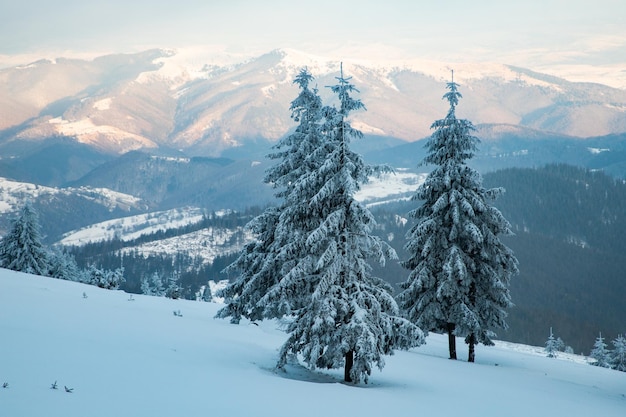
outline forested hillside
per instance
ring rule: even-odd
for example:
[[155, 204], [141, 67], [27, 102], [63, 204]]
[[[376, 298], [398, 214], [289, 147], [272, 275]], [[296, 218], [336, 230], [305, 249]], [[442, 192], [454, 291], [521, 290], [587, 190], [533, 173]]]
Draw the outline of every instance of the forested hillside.
[[[181, 227], [157, 231], [129, 240], [119, 238], [77, 246], [71, 246], [67, 249], [74, 257], [81, 268], [94, 264], [109, 269], [123, 267], [125, 280], [120, 288], [132, 293], [141, 293], [141, 284], [143, 280], [149, 279], [155, 274], [164, 279], [175, 278], [179, 285], [181, 298], [195, 299], [197, 292], [211, 280], [217, 281], [230, 278], [221, 271], [232, 262], [235, 256], [229, 249], [240, 246], [247, 240], [242, 228], [261, 209], [253, 208], [245, 211], [228, 213], [217, 216], [213, 214], [204, 216], [201, 221]], [[177, 244], [177, 238], [180, 242], [187, 236], [192, 235], [199, 239], [197, 233], [208, 230], [220, 234], [224, 229], [233, 231], [226, 241], [220, 243], [210, 237], [196, 243], [202, 246], [208, 247], [219, 254], [208, 260], [202, 258], [189, 248], [185, 248], [183, 244]], [[162, 249], [148, 253], [141, 250], [142, 245], [159, 243]]]
[[[484, 175], [484, 187], [503, 187], [507, 190], [494, 204], [510, 222], [516, 235], [502, 239], [514, 252], [519, 261], [520, 274], [511, 280], [511, 294], [515, 306], [509, 312], [508, 323], [511, 328], [498, 334], [499, 339], [542, 345], [548, 337], [550, 328], [577, 352], [589, 352], [599, 332], [611, 339], [626, 331], [626, 310], [623, 303], [623, 296], [626, 292], [624, 273], [626, 266], [624, 232], [626, 228], [626, 184], [602, 173], [566, 165], [549, 165], [538, 169], [512, 168]], [[401, 259], [407, 259], [404, 250], [405, 234], [411, 223], [405, 219], [408, 212], [420, 202], [404, 202], [386, 206], [375, 211], [380, 225], [379, 233], [384, 234], [398, 252]], [[409, 272], [395, 263], [390, 263], [376, 272], [394, 284], [402, 281]]]
[[504, 186], [507, 191], [495, 204], [512, 224], [517, 234], [506, 241], [515, 252], [520, 262], [520, 275], [512, 283], [511, 289], [516, 307], [511, 310], [509, 321], [513, 340], [523, 339], [530, 343], [540, 343], [546, 339], [551, 325], [556, 334], [577, 350], [589, 351], [599, 331], [612, 338], [626, 331], [626, 310], [623, 303], [623, 296], [626, 292], [624, 273], [626, 266], [624, 231], [626, 231], [626, 184], [621, 180], [616, 180], [602, 173], [565, 165], [550, 165], [540, 169], [508, 169], [485, 176], [485, 186]]

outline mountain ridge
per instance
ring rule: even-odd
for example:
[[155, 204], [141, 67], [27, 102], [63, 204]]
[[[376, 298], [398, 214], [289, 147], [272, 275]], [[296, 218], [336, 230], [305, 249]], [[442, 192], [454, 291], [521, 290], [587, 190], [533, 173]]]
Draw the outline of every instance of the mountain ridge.
[[[294, 122], [290, 118], [289, 103], [298, 93], [292, 81], [300, 68], [307, 66], [315, 77], [322, 98], [332, 104], [332, 97], [326, 86], [334, 84], [341, 62], [335, 59], [312, 56], [288, 49], [278, 49], [253, 58], [233, 63], [212, 62], [210, 57], [190, 57], [176, 51], [155, 49], [139, 53], [108, 55], [88, 60], [58, 58], [0, 69], [0, 113], [4, 115], [0, 127], [0, 149], [6, 151], [17, 142], [37, 142], [49, 137], [66, 136], [104, 152], [119, 154], [132, 150], [167, 148], [181, 150], [190, 155], [219, 156], [224, 152], [256, 140], [274, 142], [294, 128]], [[626, 91], [598, 84], [574, 82], [510, 65], [486, 64], [456, 64], [454, 74], [464, 98], [458, 109], [459, 115], [478, 124], [508, 124], [579, 137], [597, 136], [626, 132]], [[381, 63], [345, 60], [344, 75], [352, 77], [368, 110], [354, 115], [353, 125], [367, 134], [399, 138], [411, 142], [428, 136], [430, 124], [445, 114], [445, 106], [441, 101], [450, 68], [446, 63], [415, 61]]]

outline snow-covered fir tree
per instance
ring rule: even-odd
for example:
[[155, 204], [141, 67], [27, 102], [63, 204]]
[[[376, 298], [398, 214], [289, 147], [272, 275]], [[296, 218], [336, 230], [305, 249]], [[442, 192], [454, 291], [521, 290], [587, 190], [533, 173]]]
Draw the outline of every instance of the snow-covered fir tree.
[[[299, 124], [293, 133], [280, 140], [275, 146], [275, 151], [267, 156], [278, 162], [268, 170], [264, 182], [270, 184], [277, 190], [275, 194], [280, 203], [277, 207], [270, 207], [246, 226], [256, 235], [256, 240], [246, 245], [235, 262], [226, 269], [238, 272], [238, 278], [223, 289], [217, 292], [216, 296], [224, 297], [226, 306], [218, 312], [217, 318], [231, 317], [231, 322], [237, 323], [242, 316], [254, 320], [278, 317], [291, 312], [274, 304], [259, 305], [258, 302], [277, 281], [282, 274], [286, 273], [301, 256], [304, 249], [298, 238], [302, 223], [306, 217], [306, 208], [302, 206], [307, 199], [306, 195], [294, 196], [294, 187], [300, 177], [318, 168], [321, 162], [310, 157], [321, 145], [323, 140], [321, 131], [322, 105], [317, 89], [310, 86], [314, 79], [307, 69], [302, 69], [293, 81], [300, 89], [299, 94], [291, 103], [291, 118]], [[284, 223], [278, 233], [276, 229], [280, 221], [291, 223], [288, 231]], [[301, 208], [290, 207], [295, 204]]]
[[622, 335], [618, 335], [618, 337], [612, 341], [613, 349], [610, 354], [610, 364], [612, 368], [619, 371], [626, 372], [626, 338]]
[[268, 210], [251, 224], [259, 236], [258, 241], [246, 247], [234, 265], [244, 271], [239, 279], [217, 295], [226, 296], [228, 306], [217, 313], [219, 317], [275, 318], [287, 316], [289, 337], [281, 350], [278, 367], [284, 366], [291, 354], [300, 354], [310, 367], [335, 368], [344, 366], [346, 381], [366, 381], [374, 364], [381, 368], [385, 365], [382, 355], [391, 353], [393, 348], [407, 348], [423, 343], [423, 335], [419, 328], [399, 316], [399, 312], [389, 285], [372, 275], [368, 262], [372, 257], [379, 261], [395, 254], [389, 246], [371, 234], [375, 222], [368, 210], [353, 198], [354, 193], [374, 170], [364, 164], [360, 156], [349, 150], [349, 139], [362, 135], [347, 122], [347, 114], [364, 106], [349, 95], [356, 90], [342, 74], [332, 89], [338, 96], [342, 107], [322, 107], [317, 91], [308, 87], [313, 78], [303, 70], [295, 80], [301, 90], [297, 99], [292, 102], [292, 117], [300, 123], [295, 132], [277, 145], [277, 152], [269, 156], [280, 161], [268, 173], [266, 181], [275, 185], [282, 203], [276, 208]]
[[431, 127], [434, 131], [426, 145], [428, 152], [422, 164], [433, 164], [434, 168], [412, 198], [423, 203], [409, 214], [418, 221], [407, 233], [406, 249], [410, 258], [402, 263], [410, 272], [408, 279], [400, 286], [403, 290], [398, 301], [411, 320], [424, 330], [448, 334], [450, 358], [456, 359], [456, 347], [455, 336], [463, 336], [469, 345], [469, 361], [474, 362], [476, 342], [491, 346], [495, 328], [506, 328], [506, 309], [512, 305], [508, 288], [510, 277], [518, 272], [517, 261], [512, 251], [500, 241], [499, 236], [512, 234], [509, 223], [496, 208], [489, 203], [504, 191], [502, 188], [484, 189], [480, 175], [466, 164], [473, 157], [479, 140], [471, 134], [475, 129], [470, 121], [457, 118], [455, 112], [460, 96], [458, 85], [453, 80], [447, 84], [448, 92], [442, 97], [449, 102], [449, 110], [445, 118], [434, 122]]
[[92, 264], [85, 270], [84, 283], [97, 286], [101, 288], [114, 290], [119, 288], [119, 287], [125, 280], [123, 273], [123, 268], [118, 268], [114, 270], [107, 270], [99, 268]]
[[210, 285], [207, 283], [206, 285], [202, 286], [200, 290], [197, 295], [197, 299], [207, 302], [211, 302], [213, 299], [213, 297]]
[[607, 345], [604, 341], [604, 339], [600, 333], [593, 346], [593, 348], [590, 354], [591, 358], [595, 359], [595, 362], [590, 363], [593, 365], [607, 368], [611, 368], [610, 361], [610, 352], [607, 348]]
[[160, 274], [155, 271], [149, 278], [144, 276], [141, 281], [141, 290], [143, 294], [152, 296], [156, 296], [161, 297], [165, 295], [165, 288], [163, 280]]
[[18, 216], [12, 221], [12, 227], [8, 234], [0, 242], [0, 266], [13, 270], [27, 273], [48, 276], [50, 268], [48, 253], [41, 242], [40, 227], [37, 214], [29, 202], [26, 202], [19, 212]]
[[341, 71], [337, 85], [330, 87], [339, 99], [340, 107], [325, 107], [323, 131], [326, 140], [310, 154], [305, 162], [311, 168], [298, 178], [291, 193], [286, 197], [291, 203], [276, 228], [277, 235], [287, 236], [300, 255], [298, 259], [290, 259], [289, 265], [282, 272], [280, 281], [258, 302], [270, 310], [291, 314], [287, 330], [289, 337], [281, 349], [278, 366], [283, 366], [291, 355], [299, 354], [311, 368], [333, 368], [344, 367], [344, 380], [349, 382], [367, 381], [374, 365], [381, 369], [384, 365], [383, 355], [392, 353], [394, 348], [409, 348], [423, 343], [423, 334], [419, 328], [400, 316], [390, 285], [371, 274], [370, 259], [384, 263], [386, 258], [396, 258], [394, 250], [372, 233], [375, 222], [369, 210], [354, 199], [354, 194], [373, 171], [349, 146], [350, 139], [361, 137], [361, 133], [351, 127], [348, 118], [350, 112], [364, 108], [360, 100], [352, 98], [351, 94], [358, 91]]
[[58, 248], [54, 248], [48, 252], [50, 269], [49, 270], [49, 276], [55, 278], [79, 282], [84, 281], [84, 272], [78, 266], [73, 256]]
[[180, 279], [180, 272], [176, 271], [171, 274], [167, 280], [167, 287], [165, 291], [165, 296], [172, 299], [176, 299], [180, 298], [182, 290], [179, 283]]
[[557, 353], [559, 350], [559, 343], [557, 338], [556, 340], [553, 334], [552, 328], [550, 328], [550, 333], [548, 338], [545, 344], [545, 351], [546, 353], [549, 358], [555, 358], [557, 357]]

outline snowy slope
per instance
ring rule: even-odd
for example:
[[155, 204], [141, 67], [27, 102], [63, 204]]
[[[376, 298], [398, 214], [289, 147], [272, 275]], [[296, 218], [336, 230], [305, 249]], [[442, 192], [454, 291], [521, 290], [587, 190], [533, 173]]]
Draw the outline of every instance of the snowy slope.
[[[593, 367], [581, 362], [546, 358], [525, 346], [501, 344], [491, 348], [478, 347], [476, 364], [447, 360], [445, 338], [433, 335], [425, 346], [389, 357], [382, 373], [375, 371], [368, 385], [352, 386], [341, 383], [342, 370], [310, 371], [296, 365], [289, 366], [286, 373], [274, 372], [273, 367], [285, 335], [274, 322], [231, 324], [226, 320], [212, 319], [220, 305], [135, 295], [131, 302], [128, 294], [80, 284], [0, 270], [0, 383], [8, 383], [8, 388], [0, 388], [0, 415], [13, 417], [52, 416], [75, 417], [145, 416], [160, 417], [209, 415], [224, 416], [415, 416], [559, 416], [626, 416], [626, 373]], [[50, 389], [56, 380], [59, 390]], [[65, 392], [64, 386], [74, 389], [72, 393]], [[182, 317], [174, 316], [173, 311], [180, 311]]]
[[186, 207], [163, 211], [148, 213], [100, 222], [80, 229], [66, 233], [63, 238], [59, 243], [68, 246], [79, 246], [88, 243], [98, 242], [112, 239], [116, 236], [123, 241], [127, 241], [135, 239], [143, 235], [147, 235], [164, 230], [181, 227], [201, 221], [203, 214], [202, 209], [193, 207]]
[[216, 257], [239, 252], [247, 242], [252, 241], [253, 235], [249, 230], [239, 227], [233, 229], [209, 227], [198, 231], [166, 239], [159, 240], [124, 249], [123, 253], [128, 254], [133, 253], [137, 253], [145, 257], [153, 255], [168, 255], [173, 257], [178, 253], [182, 252], [196, 259], [201, 259], [202, 264], [209, 264], [213, 262]]
[[360, 190], [354, 196], [356, 200], [363, 202], [370, 206], [387, 203], [394, 201], [410, 199], [417, 189], [425, 180], [427, 173], [414, 173], [402, 168], [393, 173], [385, 174], [379, 177], [374, 177], [370, 178], [368, 183], [362, 185]]
[[[67, 246], [80, 246], [90, 243], [95, 243], [117, 238], [123, 241], [129, 241], [161, 231], [166, 231], [201, 222], [205, 213], [202, 209], [195, 207], [186, 207], [164, 211], [154, 212], [105, 221], [67, 233], [57, 244]], [[206, 227], [200, 230], [168, 238], [155, 240], [135, 246], [126, 247], [122, 253], [137, 253], [143, 256], [158, 255], [174, 256], [182, 252], [194, 258], [200, 259], [203, 264], [212, 263], [216, 256], [224, 255], [240, 251], [244, 244], [252, 240], [253, 236], [250, 231], [242, 227], [229, 228], [223, 227]], [[219, 217], [229, 211], [221, 211], [214, 214]]]
[[80, 187], [76, 188], [71, 187], [65, 188], [48, 187], [34, 184], [14, 181], [0, 177], [0, 213], [4, 213], [16, 211], [22, 205], [25, 200], [29, 199], [33, 200], [43, 196], [47, 196], [59, 194], [69, 195], [73, 195], [96, 202], [112, 210], [117, 207], [127, 211], [131, 207], [136, 208], [144, 205], [140, 199], [128, 194], [120, 193], [109, 189], [103, 188]]

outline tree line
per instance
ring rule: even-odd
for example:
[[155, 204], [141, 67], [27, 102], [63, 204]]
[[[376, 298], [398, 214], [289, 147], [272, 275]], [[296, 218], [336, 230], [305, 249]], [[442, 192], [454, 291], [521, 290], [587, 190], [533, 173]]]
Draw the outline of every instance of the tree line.
[[107, 289], [117, 289], [124, 281], [123, 268], [109, 270], [103, 269], [91, 264], [83, 269], [79, 268], [73, 256], [60, 250], [51, 250], [42, 245], [38, 216], [28, 200], [20, 210], [17, 216], [12, 222], [12, 228], [0, 242], [0, 267], [22, 272], [56, 278], [81, 282]]

